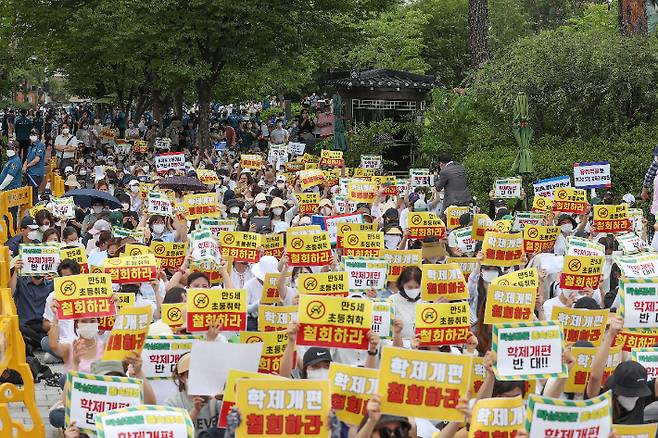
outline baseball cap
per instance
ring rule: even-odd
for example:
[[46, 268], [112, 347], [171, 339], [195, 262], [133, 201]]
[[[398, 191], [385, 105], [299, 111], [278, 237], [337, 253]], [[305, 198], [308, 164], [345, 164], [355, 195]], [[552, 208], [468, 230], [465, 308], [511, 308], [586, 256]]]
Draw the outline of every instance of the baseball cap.
[[111, 229], [111, 224], [107, 221], [103, 219], [98, 219], [95, 223], [91, 229], [89, 230], [89, 234], [94, 235], [98, 234], [102, 231], [107, 231]]
[[105, 375], [111, 373], [121, 374], [125, 376], [125, 372], [121, 361], [104, 361], [102, 360], [93, 362], [90, 367], [90, 373], [97, 375]]
[[180, 357], [180, 358], [176, 366], [177, 372], [179, 374], [189, 371], [191, 355], [190, 353], [187, 353]]
[[647, 385], [647, 373], [646, 368], [639, 363], [634, 361], [626, 361], [619, 364], [615, 369], [613, 373], [607, 380], [605, 385], [612, 390], [613, 394], [630, 397], [647, 397], [652, 394]]
[[20, 227], [22, 229], [28, 228], [32, 229], [36, 229], [39, 228], [34, 219], [35, 218], [29, 217], [31, 216], [26, 216], [21, 220]]
[[332, 361], [331, 353], [330, 353], [329, 349], [320, 347], [310, 347], [306, 352], [303, 357], [303, 369], [305, 369], [309, 366], [314, 365], [318, 363], [327, 361], [330, 362]]
[[628, 204], [632, 204], [635, 203], [635, 199], [634, 195], [630, 193], [625, 193], [627, 194], [623, 195], [622, 200]]

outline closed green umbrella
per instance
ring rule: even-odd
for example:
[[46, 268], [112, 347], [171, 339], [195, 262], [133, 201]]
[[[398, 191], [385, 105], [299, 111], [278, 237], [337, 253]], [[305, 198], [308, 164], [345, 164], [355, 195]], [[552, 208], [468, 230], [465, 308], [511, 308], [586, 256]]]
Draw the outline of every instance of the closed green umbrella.
[[335, 116], [334, 129], [333, 150], [347, 151], [348, 145], [347, 140], [344, 120], [343, 105], [342, 99], [337, 93], [333, 97], [333, 108]]
[[533, 129], [529, 126], [528, 103], [527, 95], [523, 93], [519, 93], [515, 103], [515, 118], [514, 116], [515, 127], [513, 131], [514, 136], [519, 147], [512, 169], [512, 173], [523, 176], [529, 176], [534, 173], [534, 169], [530, 152], [529, 144], [533, 134]]

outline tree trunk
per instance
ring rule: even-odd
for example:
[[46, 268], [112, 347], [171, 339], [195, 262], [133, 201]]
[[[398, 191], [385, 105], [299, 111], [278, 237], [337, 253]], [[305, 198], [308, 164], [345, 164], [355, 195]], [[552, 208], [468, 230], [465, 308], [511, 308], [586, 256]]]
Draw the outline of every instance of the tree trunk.
[[645, 0], [620, 0], [618, 12], [619, 27], [620, 31], [623, 36], [643, 36], [648, 34], [648, 20]]
[[157, 123], [162, 123], [163, 103], [161, 97], [161, 91], [158, 89], [152, 89], [153, 111], [153, 118], [159, 122]]
[[183, 101], [184, 93], [183, 87], [180, 85], [175, 88], [173, 93], [174, 107], [174, 112], [175, 116], [182, 120], [183, 116]]
[[211, 95], [212, 83], [208, 80], [198, 80], [196, 83], [198, 98], [199, 111], [198, 116], [198, 124], [197, 143], [200, 149], [206, 149], [210, 148], [209, 129], [209, 110]]
[[469, 50], [471, 65], [476, 68], [480, 67], [489, 59], [490, 55], [488, 45], [488, 29], [489, 25], [488, 18], [488, 7], [487, 0], [469, 0], [468, 22], [469, 28]]

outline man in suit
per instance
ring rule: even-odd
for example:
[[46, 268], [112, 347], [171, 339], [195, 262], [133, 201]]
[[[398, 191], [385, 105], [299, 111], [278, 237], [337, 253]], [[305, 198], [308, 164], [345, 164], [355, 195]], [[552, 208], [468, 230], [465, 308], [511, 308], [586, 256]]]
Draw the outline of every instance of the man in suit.
[[440, 172], [435, 185], [437, 192], [444, 190], [442, 212], [450, 205], [467, 206], [472, 198], [468, 187], [466, 170], [463, 165], [453, 161], [449, 153], [443, 153], [438, 156]]

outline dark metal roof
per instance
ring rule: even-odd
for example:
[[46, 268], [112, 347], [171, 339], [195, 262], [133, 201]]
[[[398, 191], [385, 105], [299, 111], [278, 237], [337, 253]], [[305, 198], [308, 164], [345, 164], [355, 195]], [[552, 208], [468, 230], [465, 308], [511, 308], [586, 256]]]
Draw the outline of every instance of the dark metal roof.
[[336, 77], [338, 72], [330, 73], [330, 78], [327, 83], [332, 84], [338, 87], [353, 88], [367, 87], [380, 88], [401, 88], [424, 89], [432, 89], [439, 85], [437, 78], [431, 75], [424, 75], [389, 69], [373, 69], [364, 71], [353, 71], [348, 73], [342, 72], [342, 77]]

